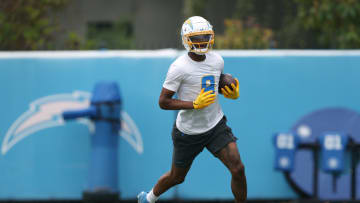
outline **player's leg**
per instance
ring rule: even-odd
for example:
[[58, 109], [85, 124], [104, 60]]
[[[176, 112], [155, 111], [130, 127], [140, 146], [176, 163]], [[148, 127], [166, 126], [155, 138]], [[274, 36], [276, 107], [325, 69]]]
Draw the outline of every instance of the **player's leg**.
[[236, 142], [230, 142], [222, 149], [218, 152], [217, 151], [216, 155], [229, 170], [230, 171], [232, 176], [231, 183], [231, 188], [234, 195], [237, 203], [242, 203], [246, 201], [247, 195], [247, 186], [245, 173], [245, 169], [240, 157]]
[[160, 178], [156, 184], [153, 189], [153, 192], [155, 196], [159, 196], [165, 192], [170, 188], [178, 184], [179, 184], [183, 183], [188, 172], [191, 166], [192, 165], [185, 167], [178, 167], [174, 164], [172, 164], [172, 167], [170, 171], [166, 173], [162, 176]]
[[232, 175], [231, 184], [232, 191], [235, 197], [236, 202], [245, 202], [247, 195], [247, 189], [245, 173], [244, 166], [240, 158], [239, 152], [236, 143], [237, 138], [233, 134], [231, 128], [226, 125], [227, 120], [225, 116], [215, 127], [212, 131], [211, 139], [206, 146], [209, 151], [216, 157], [220, 159], [224, 165], [228, 168]]
[[165, 174], [161, 176], [155, 185], [152, 190], [147, 193], [145, 192], [141, 192], [138, 196], [138, 203], [153, 203], [164, 193], [169, 189], [175, 185], [183, 183], [188, 172], [191, 166], [191, 164], [185, 167], [181, 167], [177, 166], [173, 163], [170, 171], [166, 172]]
[[193, 161], [198, 154], [202, 151], [204, 147], [203, 142], [201, 142], [202, 136], [197, 136], [187, 135], [180, 132], [174, 124], [172, 136], [174, 148], [173, 149], [173, 157], [171, 169], [170, 171], [161, 176], [157, 183], [149, 193], [143, 192], [138, 195], [138, 203], [145, 203], [149, 202], [152, 203], [156, 201], [159, 197], [162, 194], [172, 187], [183, 182], [190, 168]]

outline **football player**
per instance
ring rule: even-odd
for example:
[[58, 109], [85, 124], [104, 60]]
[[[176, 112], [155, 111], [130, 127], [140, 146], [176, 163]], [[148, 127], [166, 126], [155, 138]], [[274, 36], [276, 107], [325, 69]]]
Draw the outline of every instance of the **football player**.
[[[247, 187], [244, 166], [240, 158], [239, 152], [236, 143], [237, 138], [232, 133], [232, 129], [226, 125], [227, 120], [218, 102], [218, 87], [220, 75], [223, 72], [224, 64], [223, 58], [218, 54], [213, 52], [208, 52], [212, 47], [214, 43], [214, 33], [211, 24], [205, 19], [199, 16], [193, 16], [184, 22], [181, 31], [182, 42], [188, 52], [175, 60], [169, 68], [159, 99], [160, 108], [167, 110], [180, 110], [178, 114], [172, 131], [173, 149], [173, 160], [171, 170], [163, 175], [149, 192], [141, 192], [138, 196], [138, 203], [153, 203], [165, 192], [170, 188], [183, 182], [195, 158], [205, 147], [228, 168], [232, 176], [231, 183], [231, 188], [235, 198], [235, 202], [245, 202], [247, 194]], [[236, 78], [237, 85], [232, 84], [232, 89], [226, 86], [221, 91], [226, 98], [235, 99], [239, 98], [239, 83]], [[177, 99], [172, 97], [177, 92]]]

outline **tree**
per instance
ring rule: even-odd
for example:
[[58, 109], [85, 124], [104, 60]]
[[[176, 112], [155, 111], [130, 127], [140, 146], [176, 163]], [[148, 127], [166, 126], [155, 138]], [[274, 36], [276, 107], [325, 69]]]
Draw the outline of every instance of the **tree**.
[[347, 49], [360, 48], [360, 2], [356, 0], [314, 0], [310, 1], [302, 0], [296, 0], [298, 11], [297, 19], [302, 22], [302, 26], [316, 35], [318, 42], [326, 48]]
[[67, 0], [2, 0], [0, 6], [0, 50], [29, 50], [48, 49], [52, 49], [54, 45], [53, 42], [53, 34], [57, 29], [57, 25], [50, 16], [50, 14], [62, 8], [67, 4]]
[[348, 49], [360, 47], [360, 15], [360, 2], [357, 0], [274, 0], [270, 1], [256, 0], [237, 0], [236, 10], [232, 19], [238, 19], [245, 23], [252, 18], [256, 25], [262, 28], [266, 28], [272, 31], [273, 35], [272, 39], [274, 43], [274, 48], [297, 49], [317, 49], [319, 48], [326, 49], [330, 48], [335, 49]]
[[228, 19], [224, 21], [225, 25], [225, 31], [223, 35], [219, 35], [215, 38], [216, 42], [216, 48], [223, 49], [265, 49], [270, 48], [272, 40], [273, 32], [269, 29], [263, 28], [253, 22], [249, 18], [248, 22], [244, 23], [243, 21], [236, 19]]
[[294, 0], [273, 0], [269, 1], [259, 0], [237, 0], [236, 8], [232, 18], [239, 20], [245, 25], [243, 31], [249, 34], [244, 38], [252, 38], [255, 33], [262, 41], [262, 46], [257, 46], [260, 44], [255, 41], [255, 44], [249, 44], [247, 48], [305, 48], [304, 37], [304, 32], [300, 31], [301, 27], [296, 20], [296, 5]]

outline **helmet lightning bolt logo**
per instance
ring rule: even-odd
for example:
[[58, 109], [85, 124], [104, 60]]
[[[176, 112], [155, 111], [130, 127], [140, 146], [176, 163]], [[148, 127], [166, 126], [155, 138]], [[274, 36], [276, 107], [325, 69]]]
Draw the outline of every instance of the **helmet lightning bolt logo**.
[[[76, 91], [70, 94], [60, 94], [52, 95], [40, 98], [32, 102], [28, 111], [24, 113], [12, 124], [8, 130], [2, 143], [1, 152], [4, 155], [20, 141], [26, 137], [38, 131], [48, 128], [65, 125], [67, 121], [63, 121], [62, 114], [65, 111], [89, 108], [90, 103], [91, 93], [79, 91]], [[136, 152], [140, 154], [143, 153], [143, 144], [141, 135], [135, 123], [125, 111], [121, 111], [121, 123], [122, 129], [117, 133], [121, 136], [133, 147]], [[94, 132], [95, 126], [92, 121], [86, 118], [80, 118], [75, 120], [81, 124], [87, 125], [91, 133]]]

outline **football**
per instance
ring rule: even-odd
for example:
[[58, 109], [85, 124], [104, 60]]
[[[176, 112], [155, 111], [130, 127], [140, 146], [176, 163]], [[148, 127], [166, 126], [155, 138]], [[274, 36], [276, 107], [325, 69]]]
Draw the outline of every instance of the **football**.
[[221, 90], [223, 87], [224, 89], [226, 85], [227, 86], [232, 90], [232, 88], [231, 84], [234, 83], [232, 84], [236, 85], [236, 81], [235, 78], [233, 78], [231, 74], [225, 73], [227, 74], [221, 74], [220, 77], [218, 91], [221, 95], [222, 94]]

